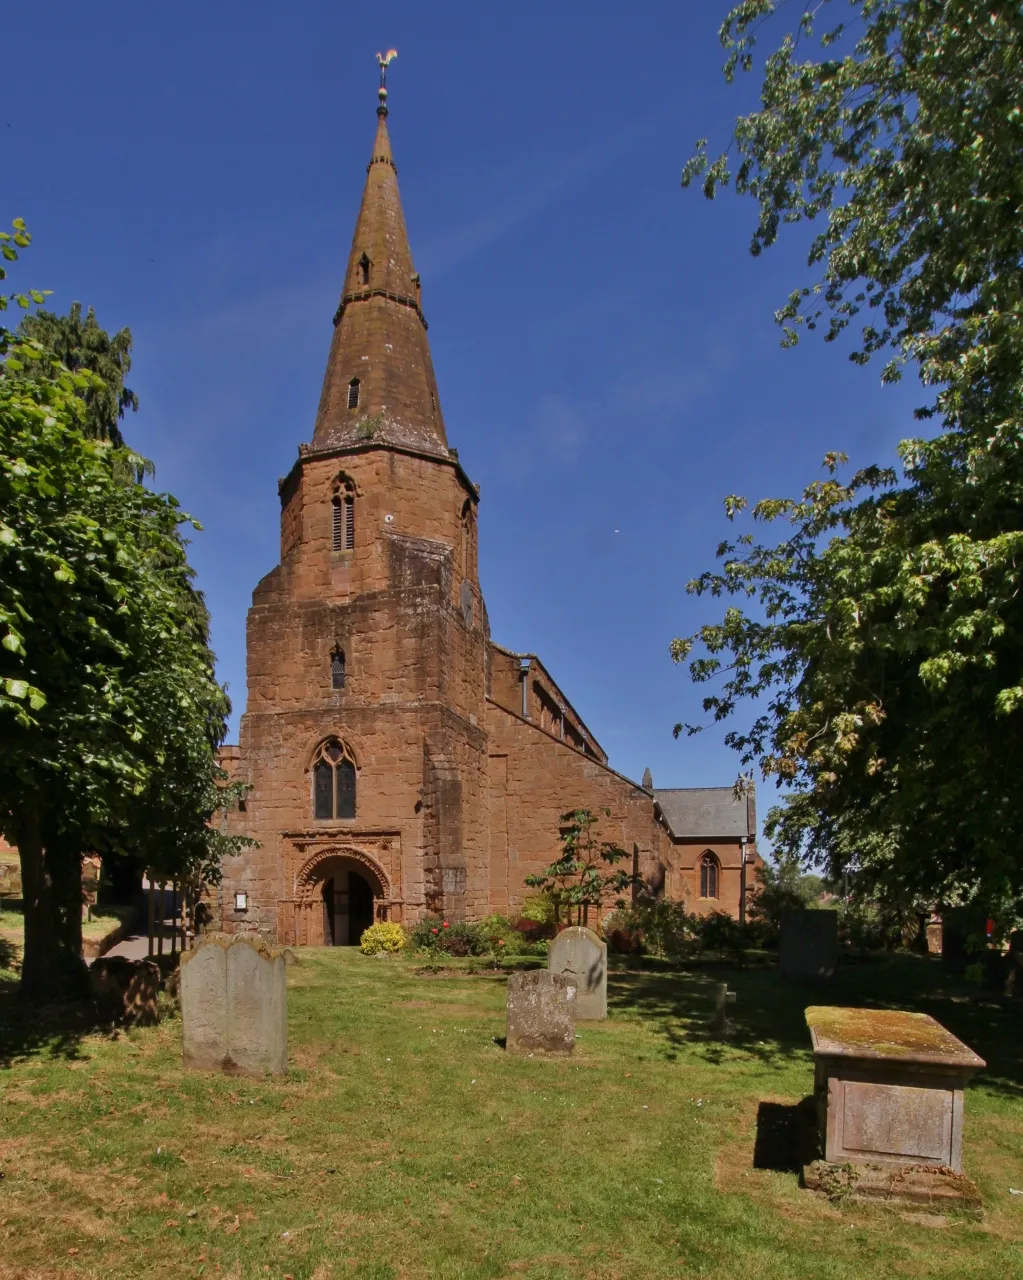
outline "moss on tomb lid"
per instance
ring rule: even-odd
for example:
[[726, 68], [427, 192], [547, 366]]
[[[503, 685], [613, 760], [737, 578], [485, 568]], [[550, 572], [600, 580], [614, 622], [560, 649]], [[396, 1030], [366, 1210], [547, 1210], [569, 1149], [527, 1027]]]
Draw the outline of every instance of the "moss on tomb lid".
[[819, 1006], [806, 1008], [805, 1017], [811, 1033], [815, 1052], [830, 1056], [880, 1058], [978, 1068], [986, 1065], [982, 1059], [929, 1015], [905, 1011]]

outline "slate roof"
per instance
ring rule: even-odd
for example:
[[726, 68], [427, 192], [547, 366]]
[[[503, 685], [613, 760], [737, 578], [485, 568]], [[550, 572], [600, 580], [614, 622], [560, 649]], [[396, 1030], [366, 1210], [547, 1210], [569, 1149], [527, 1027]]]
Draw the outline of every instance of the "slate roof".
[[756, 829], [755, 795], [752, 791], [745, 797], [736, 800], [733, 787], [714, 787], [665, 789], [654, 788], [655, 806], [674, 838], [700, 838], [704, 839], [754, 837]]

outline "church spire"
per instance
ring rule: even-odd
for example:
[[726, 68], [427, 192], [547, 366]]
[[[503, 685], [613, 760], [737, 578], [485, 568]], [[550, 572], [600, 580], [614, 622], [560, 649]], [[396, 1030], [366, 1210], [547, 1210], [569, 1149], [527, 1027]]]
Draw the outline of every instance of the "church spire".
[[313, 447], [328, 448], [379, 440], [446, 454], [447, 444], [420, 298], [420, 283], [411, 257], [387, 126], [386, 68], [396, 54], [392, 49], [385, 58], [377, 54], [381, 69], [377, 130], [340, 301], [334, 320], [334, 332], [313, 437]]

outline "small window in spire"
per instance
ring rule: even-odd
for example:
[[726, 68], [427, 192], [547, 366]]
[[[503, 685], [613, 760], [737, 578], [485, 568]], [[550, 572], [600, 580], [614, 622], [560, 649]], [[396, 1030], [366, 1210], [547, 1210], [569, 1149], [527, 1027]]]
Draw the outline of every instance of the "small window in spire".
[[364, 252], [358, 264], [360, 281], [363, 287], [368, 287], [370, 283], [372, 264], [366, 253]]
[[357, 408], [359, 404], [360, 390], [360, 382], [358, 378], [353, 378], [348, 385], [348, 389], [347, 406], [349, 410]]
[[345, 687], [346, 663], [344, 651], [338, 646], [331, 654], [331, 676], [333, 689], [341, 689]]

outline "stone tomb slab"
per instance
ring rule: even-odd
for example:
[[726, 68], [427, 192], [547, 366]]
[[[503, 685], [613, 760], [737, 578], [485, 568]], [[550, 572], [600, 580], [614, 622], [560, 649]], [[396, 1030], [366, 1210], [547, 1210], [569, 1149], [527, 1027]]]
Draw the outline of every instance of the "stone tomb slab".
[[562, 930], [550, 944], [548, 966], [551, 973], [559, 973], [575, 985], [577, 990], [575, 1016], [577, 1021], [604, 1020], [607, 1016], [607, 945], [590, 928], [575, 926]]
[[211, 934], [195, 949], [182, 954], [180, 992], [182, 1016], [184, 1066], [191, 1068], [257, 1076], [283, 1073], [287, 1068], [287, 1029], [285, 955], [256, 935]]
[[565, 1056], [573, 1052], [575, 1041], [575, 1022], [576, 986], [563, 975], [544, 970], [531, 970], [511, 975], [508, 982], [506, 1047], [508, 1051], [523, 1054], [538, 1052]]
[[959, 1174], [962, 1160], [963, 1090], [970, 1077], [986, 1063], [929, 1015], [900, 1011], [812, 1007], [805, 1010], [815, 1057], [815, 1093], [824, 1157], [829, 1164], [922, 1165], [948, 1168]]

